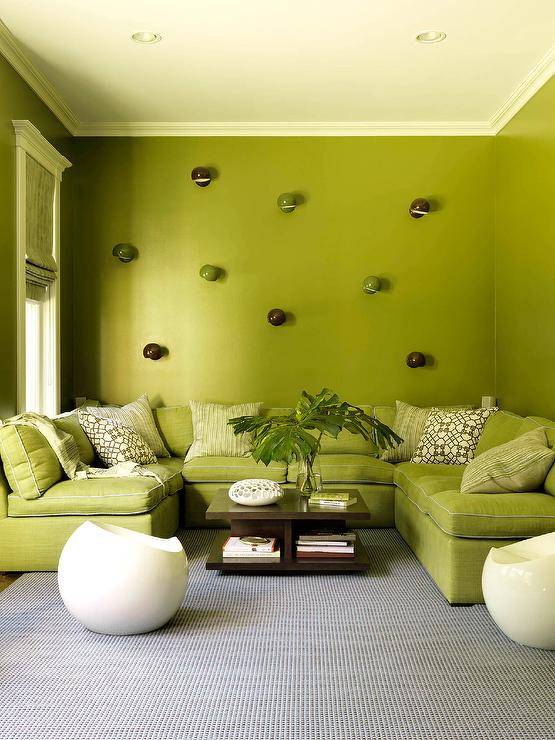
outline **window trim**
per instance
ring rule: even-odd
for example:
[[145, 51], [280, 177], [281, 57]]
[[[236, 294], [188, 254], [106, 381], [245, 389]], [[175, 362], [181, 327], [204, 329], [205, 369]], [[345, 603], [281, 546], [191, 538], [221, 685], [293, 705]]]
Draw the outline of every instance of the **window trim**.
[[60, 345], [60, 186], [64, 170], [71, 166], [71, 162], [58, 152], [29, 120], [12, 120], [15, 133], [16, 179], [16, 300], [17, 322], [17, 413], [23, 413], [26, 405], [26, 384], [25, 380], [26, 364], [26, 346], [25, 327], [26, 295], [25, 267], [26, 253], [26, 158], [28, 154], [55, 177], [54, 199], [53, 246], [53, 254], [58, 266], [58, 277], [51, 287], [46, 310], [50, 312], [50, 329], [47, 339], [49, 346], [49, 367], [45, 370], [53, 380], [53, 395], [46, 413], [53, 416], [60, 412], [60, 390], [61, 384]]

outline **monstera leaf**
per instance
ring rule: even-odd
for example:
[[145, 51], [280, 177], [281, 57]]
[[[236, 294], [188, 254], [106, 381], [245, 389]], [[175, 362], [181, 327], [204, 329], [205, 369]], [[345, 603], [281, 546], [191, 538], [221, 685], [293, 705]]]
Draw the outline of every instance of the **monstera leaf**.
[[395, 432], [376, 418], [365, 413], [361, 408], [341, 400], [337, 394], [325, 388], [315, 395], [303, 391], [295, 409], [289, 414], [275, 417], [255, 416], [243, 416], [232, 419], [228, 422], [233, 428], [235, 434], [251, 433], [253, 438], [253, 458], [267, 465], [272, 461], [281, 461], [289, 463], [293, 460], [313, 459], [319, 451], [322, 436], [337, 437], [343, 428], [354, 434], [360, 434], [365, 439], [371, 439], [382, 449], [392, 447], [403, 441]]

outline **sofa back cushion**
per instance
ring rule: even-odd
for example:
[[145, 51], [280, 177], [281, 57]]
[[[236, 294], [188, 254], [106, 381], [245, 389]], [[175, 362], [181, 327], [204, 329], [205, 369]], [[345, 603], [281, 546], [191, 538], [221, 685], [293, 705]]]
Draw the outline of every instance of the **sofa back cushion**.
[[93, 465], [95, 458], [95, 452], [91, 443], [80, 424], [77, 413], [78, 412], [74, 411], [73, 412], [62, 415], [53, 419], [53, 423], [57, 428], [66, 433], [72, 435], [78, 447], [80, 460], [87, 465]]
[[187, 405], [185, 406], [175, 406], [153, 409], [154, 418], [164, 444], [167, 449], [173, 457], [184, 458], [193, 441], [193, 431], [191, 408]]
[[516, 438], [531, 429], [523, 428], [524, 418], [508, 411], [500, 410], [488, 417], [485, 424], [474, 454], [475, 457], [492, 448], [506, 443]]
[[40, 497], [52, 486], [61, 480], [63, 476], [63, 472], [57, 457], [45, 438], [39, 431], [32, 427], [12, 424], [0, 427], [0, 451], [6, 477], [13, 491], [26, 499], [35, 499]]
[[[541, 417], [527, 417], [523, 422], [523, 431], [527, 431], [539, 427], [543, 427], [546, 434], [548, 444], [550, 448], [555, 448], [555, 421]], [[555, 464], [554, 464], [547, 475], [543, 487], [545, 492], [555, 496]]]

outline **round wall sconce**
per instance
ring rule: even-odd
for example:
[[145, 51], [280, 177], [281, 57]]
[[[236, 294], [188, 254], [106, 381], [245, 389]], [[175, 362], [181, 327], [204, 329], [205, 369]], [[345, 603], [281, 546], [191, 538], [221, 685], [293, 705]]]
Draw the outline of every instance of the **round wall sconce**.
[[425, 366], [426, 362], [425, 355], [420, 352], [416, 351], [408, 354], [406, 358], [406, 363], [408, 367], [413, 368], [417, 368]]
[[269, 311], [267, 315], [267, 319], [269, 323], [273, 326], [279, 326], [285, 323], [286, 319], [286, 315], [284, 311], [278, 308], [274, 308]]
[[409, 207], [409, 213], [413, 218], [417, 219], [422, 217], [428, 214], [430, 210], [430, 205], [429, 201], [423, 198], [417, 198], [412, 201]]
[[211, 181], [211, 176], [210, 172], [208, 168], [199, 166], [193, 169], [191, 173], [191, 178], [195, 184], [201, 187], [205, 187], [209, 185]]
[[155, 361], [160, 359], [163, 355], [163, 351], [160, 345], [156, 343], [148, 343], [143, 349], [143, 357]]
[[137, 248], [132, 245], [128, 243], [118, 243], [113, 247], [112, 254], [115, 257], [122, 263], [128, 263], [135, 259], [138, 253]]
[[291, 193], [283, 193], [278, 196], [277, 202], [278, 206], [283, 213], [290, 213], [294, 211], [297, 204], [297, 200], [295, 194]]
[[221, 269], [213, 265], [206, 264], [201, 267], [199, 271], [199, 275], [204, 279], [208, 281], [216, 281], [220, 277], [221, 273]]
[[363, 292], [367, 294], [374, 294], [380, 291], [381, 287], [381, 282], [378, 276], [368, 276], [363, 280], [362, 287]]

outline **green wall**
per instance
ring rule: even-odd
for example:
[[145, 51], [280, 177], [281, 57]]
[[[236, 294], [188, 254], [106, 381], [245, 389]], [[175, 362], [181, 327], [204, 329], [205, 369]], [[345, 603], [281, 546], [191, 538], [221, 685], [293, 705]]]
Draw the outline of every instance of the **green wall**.
[[[0, 263], [2, 271], [2, 289], [0, 293], [0, 345], [2, 349], [0, 364], [0, 419], [13, 415], [16, 409], [16, 242], [15, 219], [15, 140], [12, 119], [28, 119], [63, 153], [71, 159], [71, 146], [70, 135], [57, 119], [6, 61], [0, 56]], [[63, 395], [66, 403], [71, 394], [72, 372], [72, 337], [71, 314], [72, 292], [71, 282], [72, 268], [71, 239], [71, 175], [65, 174], [62, 186], [62, 226], [61, 303], [63, 319], [62, 333]]]
[[495, 220], [496, 260], [496, 361], [497, 393], [503, 406], [524, 414], [539, 414], [555, 419], [555, 343], [553, 339], [553, 323], [555, 315], [555, 79], [553, 77], [511, 121], [496, 138], [496, 197]]
[[[127, 402], [146, 390], [155, 403], [180, 403], [192, 398], [232, 401], [261, 400], [269, 404], [290, 404], [302, 388], [315, 390], [326, 384], [355, 402], [390, 402], [399, 397], [418, 403], [478, 402], [482, 393], [493, 393], [493, 140], [487, 137], [364, 138], [146, 138], [82, 139], [76, 141], [77, 211], [75, 282], [75, 393], [113, 402]], [[292, 214], [283, 215], [275, 205], [278, 193], [290, 190], [301, 192], [306, 202]], [[125, 266], [110, 256], [113, 244], [127, 240], [139, 247], [139, 260]], [[407, 206], [416, 195], [435, 200], [437, 211], [417, 221], [408, 216]], [[190, 181], [190, 170], [197, 165], [211, 165], [220, 173], [210, 186], [201, 190]], [[380, 274], [388, 288], [374, 297], [362, 294], [360, 284], [366, 274]], [[210, 284], [198, 277], [199, 266], [208, 261], [228, 271], [225, 280]], [[434, 356], [434, 364], [418, 371], [407, 368], [403, 359], [413, 349]], [[152, 340], [169, 347], [169, 356], [156, 363], [142, 358], [142, 346]], [[278, 306], [294, 315], [286, 325], [275, 329], [266, 323], [266, 312]]]

